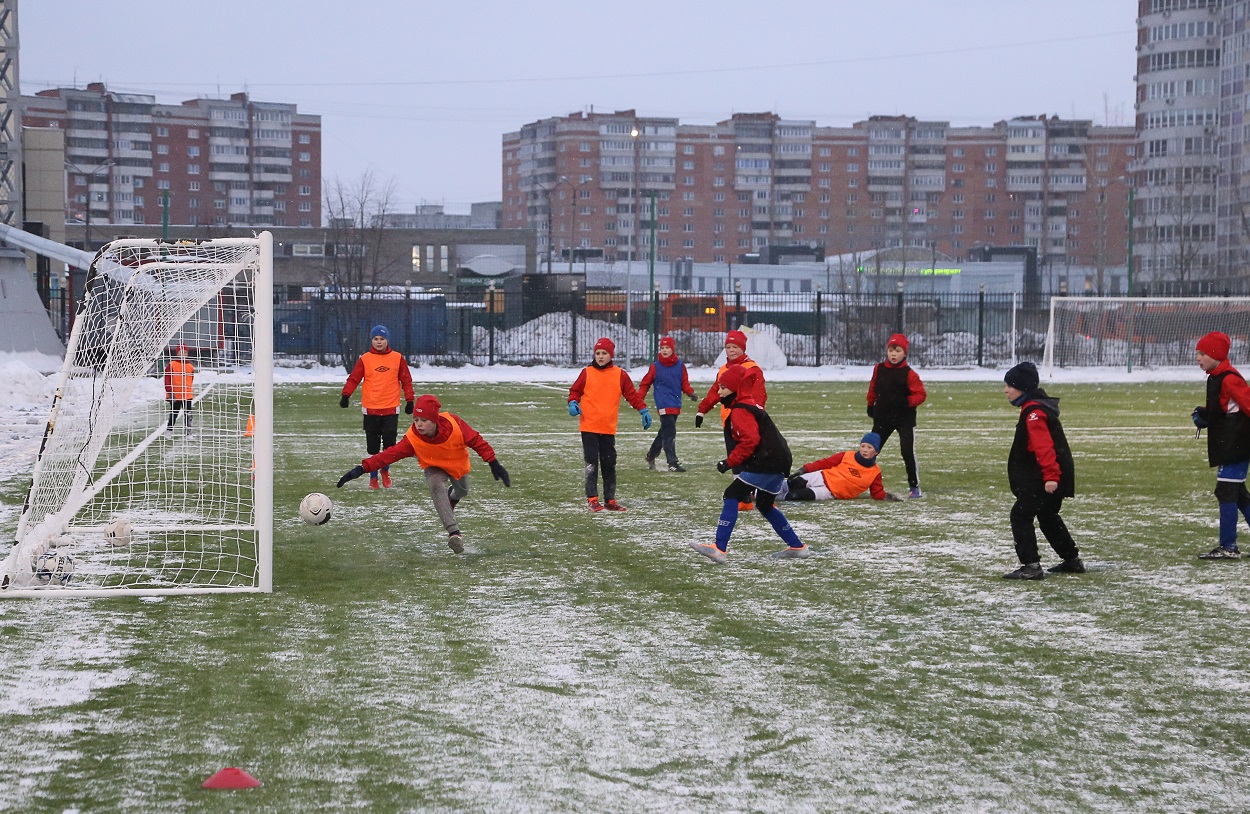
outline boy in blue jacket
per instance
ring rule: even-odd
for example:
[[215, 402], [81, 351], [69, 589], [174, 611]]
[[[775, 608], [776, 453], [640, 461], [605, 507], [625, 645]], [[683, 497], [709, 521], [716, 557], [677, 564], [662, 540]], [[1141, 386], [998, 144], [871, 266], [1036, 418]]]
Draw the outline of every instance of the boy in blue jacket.
[[639, 387], [640, 396], [645, 399], [649, 388], [655, 387], [653, 398], [660, 418], [660, 428], [646, 455], [646, 461], [649, 469], [656, 470], [656, 460], [662, 448], [665, 454], [668, 472], [685, 472], [675, 452], [675, 441], [677, 418], [681, 411], [681, 397], [683, 393], [693, 400], [698, 400], [689, 382], [686, 366], [675, 354], [675, 341], [670, 337], [662, 337], [659, 342], [658, 357], [643, 378]]

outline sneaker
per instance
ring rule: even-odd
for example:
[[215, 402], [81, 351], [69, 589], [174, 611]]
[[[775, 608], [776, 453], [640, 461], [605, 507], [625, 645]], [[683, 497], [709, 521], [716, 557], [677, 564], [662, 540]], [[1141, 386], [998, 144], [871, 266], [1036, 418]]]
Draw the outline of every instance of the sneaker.
[[690, 542], [689, 545], [693, 550], [703, 555], [715, 563], [724, 564], [727, 562], [727, 552], [719, 549], [715, 544]]
[[604, 506], [599, 501], [598, 497], [588, 498], [588, 507], [591, 512], [600, 512], [604, 510]]
[[648, 453], [645, 457], [646, 462], [649, 470], [656, 470], [656, 456], [649, 455]]
[[1240, 559], [1241, 555], [1239, 549], [1235, 546], [1230, 549], [1218, 546], [1209, 552], [1197, 555], [1200, 559], [1209, 560], [1218, 560], [1222, 559], [1235, 560]]
[[812, 552], [808, 546], [805, 544], [799, 547], [789, 547], [783, 550], [773, 553], [770, 557], [778, 559], [805, 559], [810, 557]]
[[457, 533], [448, 536], [448, 547], [456, 554], [464, 554], [464, 541], [462, 535]]
[[167, 426], [162, 434], [167, 437], [171, 437], [174, 432], [173, 427], [169, 427]]
[[738, 502], [738, 508], [740, 512], [749, 512], [754, 510], [755, 506], [754, 502]]
[[923, 494], [919, 486], [915, 487], [911, 487], [909, 491], [908, 498], [922, 498]]
[[675, 461], [677, 462], [670, 463], [666, 469], [670, 472], [686, 472], [687, 470], [681, 465], [679, 461]]
[[383, 488], [391, 488], [392, 482], [389, 472], [383, 471], [381, 474], [381, 484]]
[[1003, 579], [1022, 580], [1041, 580], [1045, 578], [1045, 573], [1042, 569], [1040, 563], [1025, 564], [1016, 570], [1003, 575]]
[[1083, 562], [1078, 556], [1046, 569], [1048, 573], [1076, 573], [1074, 574], [1086, 573], [1086, 568]]
[[370, 481], [369, 488], [375, 490], [380, 488], [379, 482], [376, 477], [371, 477]]
[[620, 504], [614, 499], [609, 499], [605, 502], [604, 506], [607, 510], [612, 511], [623, 512], [627, 510], [624, 506]]

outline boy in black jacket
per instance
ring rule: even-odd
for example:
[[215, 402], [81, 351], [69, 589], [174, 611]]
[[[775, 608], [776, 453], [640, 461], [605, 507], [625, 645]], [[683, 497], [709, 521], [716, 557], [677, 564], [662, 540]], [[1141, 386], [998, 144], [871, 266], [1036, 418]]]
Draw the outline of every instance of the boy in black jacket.
[[1208, 464], [1217, 468], [1217, 482], [1214, 492], [1219, 505], [1219, 546], [1198, 556], [1203, 560], [1238, 560], [1241, 556], [1237, 543], [1237, 525], [1239, 512], [1250, 522], [1250, 497], [1245, 484], [1250, 462], [1250, 391], [1244, 378], [1228, 361], [1231, 339], [1221, 332], [1211, 332], [1197, 342], [1197, 364], [1208, 374], [1205, 406], [1196, 407], [1191, 417], [1198, 428], [1208, 427]]
[[884, 446], [893, 432], [898, 431], [900, 447], [908, 481], [910, 498], [921, 498], [922, 494], [919, 483], [914, 443], [917, 408], [928, 396], [920, 378], [907, 362], [909, 342], [905, 335], [898, 333], [890, 336], [887, 342], [885, 361], [877, 364], [874, 368], [867, 395], [867, 415], [874, 421], [872, 431], [880, 436]]
[[732, 364], [719, 374], [718, 391], [721, 403], [730, 409], [725, 425], [735, 443], [728, 457], [717, 464], [718, 472], [734, 471], [735, 479], [723, 493], [723, 504], [714, 543], [688, 543], [694, 550], [717, 563], [726, 563], [727, 546], [738, 517], [739, 505], [755, 494], [755, 506], [786, 544], [787, 548], [773, 554], [778, 559], [803, 559], [812, 553], [799, 538], [782, 512], [775, 505], [776, 496], [783, 486], [793, 460], [787, 443], [766, 411], [751, 396], [746, 367]]
[[1021, 409], [1008, 462], [1009, 485], [1017, 500], [1009, 514], [1016, 552], [1022, 567], [1003, 576], [1007, 579], [1042, 580], [1047, 573], [1041, 569], [1034, 517], [1048, 543], [1064, 561], [1047, 570], [1052, 573], [1084, 573], [1086, 569], [1079, 555], [1079, 551], [1060, 515], [1063, 499], [1074, 496], [1074, 461], [1059, 418], [1058, 398], [1050, 398], [1039, 386], [1039, 373], [1031, 362], [1023, 362], [1006, 372], [1004, 392], [1011, 404]]

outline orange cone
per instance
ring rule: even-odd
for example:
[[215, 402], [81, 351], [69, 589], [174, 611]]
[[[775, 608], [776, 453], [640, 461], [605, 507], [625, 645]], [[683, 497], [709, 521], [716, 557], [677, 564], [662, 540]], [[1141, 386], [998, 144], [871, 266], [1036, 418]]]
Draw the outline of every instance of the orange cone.
[[209, 789], [238, 789], [253, 788], [261, 786], [261, 782], [247, 772], [239, 768], [227, 767], [217, 772], [203, 782], [201, 787]]

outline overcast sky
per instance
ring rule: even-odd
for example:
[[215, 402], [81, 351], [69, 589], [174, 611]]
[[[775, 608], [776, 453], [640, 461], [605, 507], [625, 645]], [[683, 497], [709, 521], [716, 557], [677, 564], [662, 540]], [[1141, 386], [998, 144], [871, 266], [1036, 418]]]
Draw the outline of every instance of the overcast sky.
[[609, 3], [592, 0], [349, 0], [215, 0], [207, 3], [184, 0], [20, 0], [20, 76], [23, 93], [102, 80], [113, 91], [154, 94], [163, 104], [248, 90], [254, 100], [297, 103], [301, 112], [321, 114], [324, 134], [323, 176], [352, 182], [369, 169], [382, 180], [394, 179], [400, 210], [421, 203], [444, 203], [450, 211], [467, 211], [468, 202], [501, 199], [501, 135], [539, 118], [585, 110], [636, 109], [640, 115], [679, 117], [684, 123], [711, 124], [738, 112], [768, 112], [840, 127], [874, 114], [899, 114], [982, 126], [1016, 115], [1054, 114], [1122, 125], [1132, 124], [1136, 0], [637, 0]]

